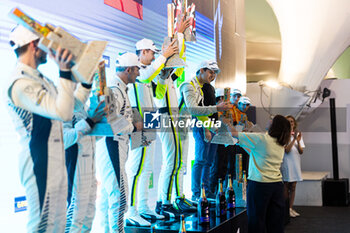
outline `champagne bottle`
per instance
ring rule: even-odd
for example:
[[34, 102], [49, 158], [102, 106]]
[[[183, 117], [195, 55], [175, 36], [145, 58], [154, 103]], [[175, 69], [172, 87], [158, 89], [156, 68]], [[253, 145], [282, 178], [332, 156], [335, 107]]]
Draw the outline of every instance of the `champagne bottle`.
[[209, 203], [206, 197], [205, 192], [204, 184], [202, 183], [201, 197], [200, 198], [198, 204], [198, 210], [197, 208], [198, 214], [198, 220], [199, 224], [209, 224], [210, 222], [209, 207]]
[[247, 190], [246, 191], [247, 186], [246, 188], [247, 184], [246, 172], [244, 169], [243, 173], [243, 177], [242, 190], [242, 198], [245, 202], [247, 199], [246, 192]]
[[228, 186], [226, 192], [226, 194], [227, 208], [228, 211], [233, 212], [235, 208], [235, 194], [232, 183], [232, 178], [230, 174], [228, 177]]
[[184, 215], [181, 215], [180, 226], [179, 233], [186, 233], [185, 223], [185, 219]]
[[222, 179], [219, 179], [219, 186], [216, 198], [216, 215], [219, 216], [225, 216], [226, 214], [226, 207], [227, 209], [226, 202], [225, 193], [223, 191], [223, 186]]
[[155, 226], [152, 226], [151, 231], [151, 233], [155, 233]]

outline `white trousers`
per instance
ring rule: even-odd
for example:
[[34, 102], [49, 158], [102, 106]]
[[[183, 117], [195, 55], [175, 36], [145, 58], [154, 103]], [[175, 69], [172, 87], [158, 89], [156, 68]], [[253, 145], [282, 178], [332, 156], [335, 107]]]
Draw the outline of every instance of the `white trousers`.
[[148, 203], [149, 189], [150, 177], [153, 171], [153, 161], [155, 149], [155, 140], [149, 146], [145, 147], [140, 147], [129, 151], [129, 155], [128, 159], [126, 163], [126, 171], [128, 179], [129, 188], [128, 203], [129, 206], [136, 207], [141, 212], [146, 209], [148, 209]]
[[[19, 163], [20, 175], [21, 181], [26, 191], [26, 198], [28, 205], [28, 222], [27, 226], [28, 232], [48, 232], [59, 233], [64, 232], [66, 221], [67, 180], [67, 174], [65, 164], [64, 150], [62, 140], [62, 133], [61, 123], [57, 121], [52, 121], [50, 136], [47, 143], [47, 151], [43, 150], [46, 141], [37, 141], [33, 144], [28, 137], [28, 141], [24, 143], [24, 151], [20, 154]], [[45, 124], [43, 121], [39, 124]], [[39, 116], [40, 119], [45, 119]]]
[[68, 169], [68, 202], [66, 230], [64, 232], [69, 233], [91, 232], [92, 224], [96, 211], [96, 195], [97, 183], [95, 175], [95, 157], [93, 149], [95, 141], [89, 136], [85, 136], [76, 144], [66, 150], [66, 162]]
[[[183, 153], [183, 149], [187, 146], [181, 141], [180, 134], [178, 128], [170, 124], [168, 128], [162, 128], [159, 134], [160, 139], [162, 144], [162, 165], [160, 174], [159, 178], [158, 189], [158, 200], [164, 203], [170, 202], [172, 197], [173, 188], [176, 196], [179, 196], [183, 194], [183, 177], [185, 169], [186, 169], [187, 153]], [[169, 115], [166, 113], [161, 116], [164, 117], [169, 118]]]
[[101, 209], [103, 217], [102, 222], [106, 232], [115, 232], [124, 233], [124, 213], [126, 212], [127, 204], [127, 194], [128, 188], [125, 170], [125, 165], [128, 155], [129, 140], [127, 135], [119, 138], [115, 141], [112, 137], [107, 137], [100, 139], [97, 143], [97, 154], [96, 158], [97, 164], [101, 177]]

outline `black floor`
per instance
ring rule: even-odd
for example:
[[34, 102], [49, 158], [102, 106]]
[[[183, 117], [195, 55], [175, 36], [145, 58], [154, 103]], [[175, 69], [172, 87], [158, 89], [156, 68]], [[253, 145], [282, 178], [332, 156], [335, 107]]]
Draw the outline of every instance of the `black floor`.
[[291, 218], [290, 222], [285, 229], [285, 233], [350, 233], [350, 207], [314, 207], [298, 206], [294, 208], [302, 216], [294, 218]]

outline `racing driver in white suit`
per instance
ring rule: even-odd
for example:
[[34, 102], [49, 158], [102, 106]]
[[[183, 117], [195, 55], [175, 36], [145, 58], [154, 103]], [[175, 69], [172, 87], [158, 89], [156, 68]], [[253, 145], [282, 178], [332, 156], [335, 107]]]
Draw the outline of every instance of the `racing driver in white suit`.
[[63, 136], [65, 149], [67, 173], [68, 175], [68, 194], [67, 203], [68, 201], [67, 214], [66, 233], [71, 233], [90, 232], [91, 230], [96, 208], [95, 205], [96, 199], [97, 181], [95, 175], [95, 137], [88, 135], [91, 131], [96, 123], [100, 121], [105, 114], [103, 108], [102, 102], [94, 109], [85, 110], [85, 105], [76, 99], [73, 118], [72, 121], [66, 121], [63, 125]]
[[112, 136], [107, 136], [100, 139], [97, 143], [97, 154], [96, 158], [97, 164], [101, 178], [101, 207], [103, 216], [103, 220], [102, 224], [106, 232], [115, 232], [124, 233], [124, 214], [127, 208], [128, 184], [125, 171], [125, 164], [128, 156], [129, 144], [129, 135], [133, 132], [142, 130], [143, 122], [135, 122], [133, 125], [133, 114], [127, 92], [129, 91], [127, 85], [135, 82], [137, 76], [139, 76], [140, 63], [136, 54], [127, 52], [118, 57], [115, 76], [110, 81], [108, 85], [113, 94], [112, 100], [118, 120], [119, 134]]
[[[156, 213], [164, 214], [167, 218], [174, 217], [179, 217], [179, 213], [186, 212], [194, 212], [197, 210], [185, 197], [183, 191], [183, 178], [187, 160], [187, 152], [185, 142], [181, 141], [181, 137], [179, 127], [173, 124], [169, 124], [170, 127], [164, 128], [158, 133], [162, 143], [162, 166], [159, 178], [158, 187], [158, 199], [156, 209]], [[170, 76], [165, 79], [167, 86], [165, 98], [161, 99], [156, 99], [156, 104], [165, 122], [174, 122], [179, 120], [179, 107], [178, 99], [174, 82], [182, 75], [184, 68], [177, 68], [176, 71], [171, 73]], [[185, 61], [185, 48], [183, 31], [189, 26], [185, 23], [180, 25], [177, 35], [179, 43], [179, 56]], [[169, 211], [169, 206], [172, 210], [171, 202], [173, 189], [176, 196], [173, 207], [179, 211]]]
[[74, 96], [83, 103], [86, 99], [90, 91], [88, 86], [81, 84], [76, 85], [72, 80], [72, 75], [70, 69], [70, 62], [73, 55], [67, 50], [57, 49], [55, 56], [50, 53], [59, 67], [60, 73], [58, 88], [56, 88], [52, 81], [42, 75], [36, 68], [41, 64], [46, 63], [47, 54], [38, 47], [39, 37], [24, 27], [18, 25], [10, 34], [10, 42], [18, 58], [16, 69], [7, 87], [7, 105], [20, 137], [23, 148], [20, 155], [19, 164], [21, 182], [26, 190], [26, 198], [28, 203], [29, 219], [27, 226], [28, 232], [63, 232], [65, 227], [66, 219], [67, 182], [62, 132], [62, 121], [67, 121], [72, 119], [74, 104]]
[[[166, 86], [163, 79], [159, 79], [155, 81], [156, 76], [161, 72], [167, 59], [168, 58], [178, 51], [178, 47], [174, 45], [175, 41], [172, 43], [155, 59], [154, 54], [160, 52], [156, 47], [153, 41], [145, 38], [136, 43], [136, 52], [139, 57], [141, 64], [140, 74], [135, 83], [129, 86], [130, 90], [129, 95], [131, 106], [139, 111], [141, 118], [143, 119], [144, 111], [153, 109], [155, 107], [154, 98], [160, 99], [164, 97]], [[150, 219], [162, 219], [164, 216], [159, 215], [150, 209], [148, 205], [149, 182], [153, 167], [153, 160], [155, 144], [155, 140], [151, 144], [146, 147], [140, 147], [130, 150], [130, 155], [127, 162], [126, 169], [129, 184], [128, 209], [126, 216], [126, 224], [136, 226], [150, 226], [150, 223], [143, 218]]]

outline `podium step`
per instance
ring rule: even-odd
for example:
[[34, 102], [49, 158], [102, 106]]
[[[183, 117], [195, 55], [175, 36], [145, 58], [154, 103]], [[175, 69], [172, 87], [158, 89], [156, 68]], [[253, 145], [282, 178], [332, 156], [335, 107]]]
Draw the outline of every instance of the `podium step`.
[[[196, 233], [238, 233], [248, 233], [248, 221], [246, 212], [246, 208], [236, 208], [235, 213], [228, 213], [228, 215], [222, 218], [216, 217], [215, 213], [215, 209], [210, 209], [210, 224], [206, 225], [199, 225], [198, 222], [197, 214], [185, 215], [185, 224], [187, 232]], [[147, 233], [151, 232], [151, 229], [154, 225], [156, 233], [178, 233], [180, 226], [180, 220], [171, 219], [169, 220], [158, 220], [152, 223], [152, 227], [141, 227], [125, 226], [125, 233]]]

